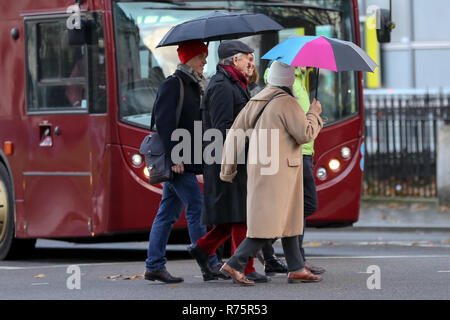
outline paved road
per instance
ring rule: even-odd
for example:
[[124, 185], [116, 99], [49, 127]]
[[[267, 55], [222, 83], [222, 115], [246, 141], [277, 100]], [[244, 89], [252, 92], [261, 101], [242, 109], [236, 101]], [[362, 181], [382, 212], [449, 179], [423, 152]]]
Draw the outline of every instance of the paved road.
[[[147, 242], [84, 245], [39, 239], [34, 257], [26, 261], [0, 261], [0, 299], [115, 299], [224, 300], [260, 300], [347, 299], [427, 299], [450, 300], [450, 234], [445, 232], [381, 232], [357, 231], [351, 229], [308, 230], [306, 236], [306, 251], [310, 261], [327, 269], [322, 282], [317, 284], [287, 284], [285, 275], [275, 275], [270, 283], [247, 288], [240, 287], [229, 281], [202, 282], [197, 266], [187, 253], [184, 245], [170, 245], [168, 253], [168, 270], [174, 274], [184, 276], [185, 282], [173, 286], [142, 280]], [[276, 253], [282, 253], [279, 241], [276, 245]], [[262, 272], [262, 266], [256, 261], [257, 271]]]

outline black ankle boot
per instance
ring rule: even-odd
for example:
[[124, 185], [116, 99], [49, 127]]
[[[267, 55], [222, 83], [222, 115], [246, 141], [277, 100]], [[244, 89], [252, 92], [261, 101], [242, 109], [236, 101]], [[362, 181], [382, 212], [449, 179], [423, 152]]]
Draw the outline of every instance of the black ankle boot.
[[208, 261], [209, 255], [205, 252], [196, 244], [191, 244], [187, 249], [190, 254], [197, 262], [201, 269], [203, 278], [204, 281], [217, 280], [218, 280], [218, 276], [211, 269]]

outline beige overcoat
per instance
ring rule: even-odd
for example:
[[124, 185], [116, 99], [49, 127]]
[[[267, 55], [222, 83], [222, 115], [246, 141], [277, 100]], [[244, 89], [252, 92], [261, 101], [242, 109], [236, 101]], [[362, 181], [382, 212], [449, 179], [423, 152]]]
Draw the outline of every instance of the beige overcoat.
[[[301, 145], [315, 139], [323, 126], [320, 116], [311, 112], [306, 115], [294, 97], [288, 94], [278, 87], [268, 86], [253, 98], [239, 114], [227, 135], [222, 156], [221, 177], [223, 181], [231, 182], [236, 175], [238, 159], [242, 160], [242, 152], [246, 146], [238, 137], [237, 131], [246, 131], [249, 136], [249, 147], [247, 163], [247, 237], [269, 239], [297, 236], [303, 233], [303, 161]], [[251, 130], [258, 113], [269, 100], [277, 93], [283, 93], [267, 105], [254, 130]]]

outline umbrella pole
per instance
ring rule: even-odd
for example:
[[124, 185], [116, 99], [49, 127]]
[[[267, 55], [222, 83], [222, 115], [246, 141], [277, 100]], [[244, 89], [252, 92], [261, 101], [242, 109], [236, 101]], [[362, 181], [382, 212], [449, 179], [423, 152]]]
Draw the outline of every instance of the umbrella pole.
[[315, 98], [317, 101], [318, 96], [319, 80], [319, 76], [320, 68], [317, 68], [316, 75], [316, 87]]

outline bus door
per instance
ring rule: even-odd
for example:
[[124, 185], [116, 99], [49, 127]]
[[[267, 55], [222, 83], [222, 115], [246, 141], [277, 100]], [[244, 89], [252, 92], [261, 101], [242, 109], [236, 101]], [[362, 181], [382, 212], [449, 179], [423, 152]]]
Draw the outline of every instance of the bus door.
[[25, 30], [26, 110], [23, 128], [27, 134], [27, 151], [23, 179], [25, 218], [22, 226], [25, 235], [31, 237], [50, 236], [54, 237], [91, 235], [94, 231], [92, 216], [95, 206], [93, 192], [101, 165], [101, 160], [104, 152], [107, 120], [106, 113], [106, 92], [103, 23], [101, 14], [93, 12], [86, 15], [89, 28], [83, 43], [69, 44], [69, 33], [66, 23], [68, 15], [58, 15], [32, 16], [24, 18]]

